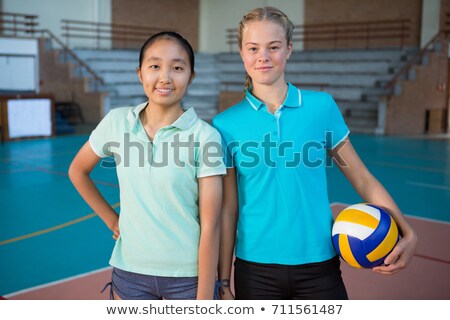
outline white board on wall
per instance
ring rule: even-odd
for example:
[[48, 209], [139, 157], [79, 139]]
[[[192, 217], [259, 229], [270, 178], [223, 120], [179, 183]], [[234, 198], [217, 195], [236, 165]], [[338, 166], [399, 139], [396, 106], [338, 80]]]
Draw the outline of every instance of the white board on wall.
[[51, 99], [12, 99], [7, 102], [8, 125], [9, 137], [10, 139], [27, 137], [46, 136], [52, 136], [52, 103]]

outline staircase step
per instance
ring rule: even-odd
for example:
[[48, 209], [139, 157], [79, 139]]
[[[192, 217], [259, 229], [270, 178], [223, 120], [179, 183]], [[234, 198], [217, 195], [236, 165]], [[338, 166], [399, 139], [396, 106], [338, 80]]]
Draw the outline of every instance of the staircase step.
[[347, 117], [349, 118], [345, 118], [345, 120], [348, 126], [350, 127], [354, 126], [365, 127], [375, 127], [377, 124], [377, 119], [371, 118], [363, 118], [351, 117]]
[[352, 110], [364, 110], [377, 111], [378, 109], [378, 100], [377, 102], [367, 101], [358, 101], [342, 100], [336, 99], [336, 102], [344, 114], [344, 112], [349, 109]]
[[112, 50], [104, 49], [106, 50], [98, 49], [74, 49], [75, 53], [83, 60], [87, 60], [89, 59], [101, 57], [101, 59], [113, 59], [117, 58], [121, 59], [125, 58], [138, 60], [139, 56], [139, 50], [124, 50], [116, 49]]
[[[337, 102], [352, 132], [374, 133], [377, 124], [379, 96], [389, 94], [385, 86], [392, 78], [395, 72], [399, 70], [418, 49], [409, 47], [403, 50], [389, 48], [385, 49], [357, 50], [353, 49], [343, 50], [321, 50], [293, 52], [287, 65], [286, 74], [286, 80], [293, 83], [300, 84], [300, 88], [306, 90], [324, 91], [330, 93]], [[245, 78], [245, 71], [240, 55], [236, 53], [222, 53], [214, 55], [205, 53], [196, 53], [196, 75], [182, 102], [184, 107], [194, 107], [201, 118], [210, 119], [217, 113], [219, 92], [223, 90], [242, 91]], [[76, 50], [104, 79], [106, 84], [102, 89], [110, 90], [110, 103], [112, 107], [138, 104], [147, 100], [135, 73], [139, 53], [135, 50], [114, 50], [110, 52], [95, 50]]]
[[[383, 60], [388, 60], [403, 59], [416, 53], [418, 49], [414, 47], [401, 49], [396, 48], [390, 49], [389, 48], [383, 49], [375, 49], [367, 50], [355, 49], [321, 50], [299, 51], [293, 51], [290, 57], [289, 61], [321, 61], [325, 60], [336, 61], [346, 61]], [[219, 63], [241, 62], [240, 57], [237, 53], [221, 53], [216, 56]]]
[[360, 126], [356, 125], [354, 126], [349, 126], [349, 129], [351, 133], [366, 134], [370, 134], [372, 135], [376, 133], [376, 127], [368, 126]]

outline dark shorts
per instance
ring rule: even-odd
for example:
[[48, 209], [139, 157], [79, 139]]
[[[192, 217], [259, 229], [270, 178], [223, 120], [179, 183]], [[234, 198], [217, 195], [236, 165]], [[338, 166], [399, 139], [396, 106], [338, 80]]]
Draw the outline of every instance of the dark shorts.
[[329, 260], [323, 262], [298, 265], [291, 265], [269, 264], [256, 263], [236, 258], [234, 279], [235, 283], [235, 291], [236, 299], [243, 300], [289, 300], [293, 299], [298, 300], [304, 299], [321, 300], [344, 300], [348, 299], [347, 293], [341, 276], [340, 263], [339, 257], [337, 256]]
[[125, 300], [157, 300], [161, 299], [176, 300], [196, 300], [198, 277], [164, 277], [139, 274], [122, 270], [117, 268], [113, 268], [112, 277], [112, 289], [119, 298]]

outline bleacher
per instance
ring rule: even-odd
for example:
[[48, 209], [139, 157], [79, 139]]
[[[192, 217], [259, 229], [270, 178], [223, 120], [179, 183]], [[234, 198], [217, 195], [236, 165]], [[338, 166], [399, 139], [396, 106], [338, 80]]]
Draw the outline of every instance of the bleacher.
[[[384, 133], [386, 121], [386, 100], [401, 94], [403, 80], [413, 80], [416, 70], [413, 66], [426, 64], [428, 56], [422, 53], [418, 59], [418, 48], [404, 46], [404, 40], [408, 33], [401, 33], [399, 45], [388, 48], [370, 48], [367, 34], [364, 49], [346, 49], [334, 47], [325, 49], [307, 49], [293, 52], [288, 62], [286, 70], [286, 80], [305, 90], [315, 90], [328, 92], [335, 98], [352, 132], [365, 133]], [[41, 30], [41, 34], [48, 34], [48, 43], [58, 44], [61, 49], [54, 49], [53, 45], [46, 46], [55, 56], [60, 55], [59, 65], [65, 65], [69, 73], [61, 78], [50, 73], [46, 83], [53, 79], [53, 83], [46, 88], [57, 91], [56, 103], [67, 105], [77, 105], [88, 124], [94, 124], [111, 108], [136, 105], [148, 100], [138, 79], [136, 69], [138, 65], [139, 45], [133, 44], [134, 49], [77, 49], [66, 46], [48, 30]], [[224, 92], [242, 93], [245, 74], [243, 64], [236, 48], [230, 47], [234, 52], [216, 54], [196, 53], [195, 78], [182, 102], [184, 108], [194, 107], [200, 118], [209, 121], [216, 115], [223, 106], [219, 99]], [[109, 36], [96, 34], [94, 29], [81, 29], [93, 33], [86, 36], [71, 34], [69, 30], [81, 30], [75, 25], [86, 22], [64, 20], [66, 43], [76, 36], [97, 39], [108, 39], [112, 41], [122, 38], [116, 29], [109, 31]], [[57, 74], [67, 73], [59, 66], [47, 63], [46, 68], [59, 68]], [[306, 34], [303, 30], [293, 41], [304, 41]], [[65, 95], [61, 94], [60, 82], [65, 84]], [[89, 100], [83, 99], [93, 94], [98, 94], [97, 98]], [[234, 103], [232, 98], [225, 102], [225, 108]], [[236, 45], [235, 35], [231, 34], [230, 43]], [[132, 39], [140, 44], [142, 39]], [[69, 22], [75, 24], [71, 28]]]
[[[75, 49], [76, 54], [84, 61], [104, 80], [105, 84], [97, 89], [109, 92], [109, 102], [111, 108], [136, 105], [147, 100], [138, 78], [136, 69], [138, 65], [139, 50], [130, 50], [116, 49], [106, 50], [84, 49]], [[217, 99], [220, 87], [220, 83], [215, 65], [215, 56], [210, 54], [202, 53], [196, 53], [196, 63], [195, 67], [196, 75], [193, 82], [190, 86], [187, 94], [182, 102], [185, 108], [194, 107], [199, 117], [208, 121], [217, 113]], [[85, 77], [89, 75], [86, 72], [81, 70]]]
[[[286, 70], [286, 80], [299, 86], [304, 89], [309, 90], [325, 91], [333, 95], [339, 106], [352, 132], [369, 133], [374, 133], [378, 122], [378, 104], [381, 96], [388, 94], [384, 86], [403, 65], [418, 51], [414, 48], [393, 48], [391, 49], [364, 49], [314, 50], [293, 52], [288, 62]], [[239, 53], [223, 53], [218, 55], [220, 74], [220, 79], [227, 91], [242, 91], [245, 76], [245, 72]]]
[[[137, 75], [136, 70], [138, 63], [139, 51], [135, 50], [113, 49], [115, 50], [99, 49], [74, 49], [74, 52], [84, 61], [89, 65], [92, 70], [103, 79], [104, 84], [98, 89], [109, 92], [110, 107], [128, 106], [137, 104], [145, 101], [145, 95]], [[87, 77], [89, 75], [81, 70], [82, 74]]]
[[[351, 130], [355, 132], [374, 133], [377, 125], [378, 117], [378, 104], [381, 96], [388, 93], [384, 86], [403, 65], [416, 53], [417, 49], [413, 48], [406, 49], [394, 48], [393, 49], [325, 50], [303, 51], [293, 52], [287, 66], [286, 73], [286, 80], [299, 85], [302, 89], [325, 91], [333, 95], [339, 106]], [[183, 100], [184, 107], [194, 107], [201, 118], [209, 121], [218, 111], [218, 97], [220, 90], [225, 88], [229, 91], [242, 91], [245, 73], [241, 59], [238, 53], [222, 53], [214, 55], [203, 53], [196, 53], [196, 76], [188, 91], [187, 95]], [[125, 106], [136, 105], [146, 100], [143, 90], [136, 73], [139, 52], [135, 50], [107, 50], [79, 49], [74, 51], [84, 61], [103, 79], [105, 83], [100, 90], [109, 92], [109, 99], [111, 108]]]

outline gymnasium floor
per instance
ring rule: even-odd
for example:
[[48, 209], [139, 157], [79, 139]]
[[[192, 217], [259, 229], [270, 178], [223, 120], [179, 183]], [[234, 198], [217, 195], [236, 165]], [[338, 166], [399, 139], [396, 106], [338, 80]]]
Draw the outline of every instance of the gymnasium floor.
[[[110, 277], [108, 262], [114, 242], [109, 231], [75, 191], [67, 176], [68, 167], [76, 152], [88, 137], [84, 135], [37, 140], [7, 142], [0, 146], [0, 295], [10, 299], [108, 299], [108, 294], [99, 292]], [[380, 137], [359, 135], [350, 135], [356, 149], [370, 170], [390, 192], [419, 234], [419, 244], [416, 254], [408, 268], [393, 276], [382, 276], [367, 270], [352, 269], [343, 263], [342, 270], [351, 299], [450, 299], [450, 187], [450, 138], [437, 139]], [[358, 203], [360, 199], [337, 169], [328, 168], [330, 201], [335, 215], [347, 204]], [[92, 176], [107, 201], [119, 210], [119, 193], [115, 170], [97, 167]]]

